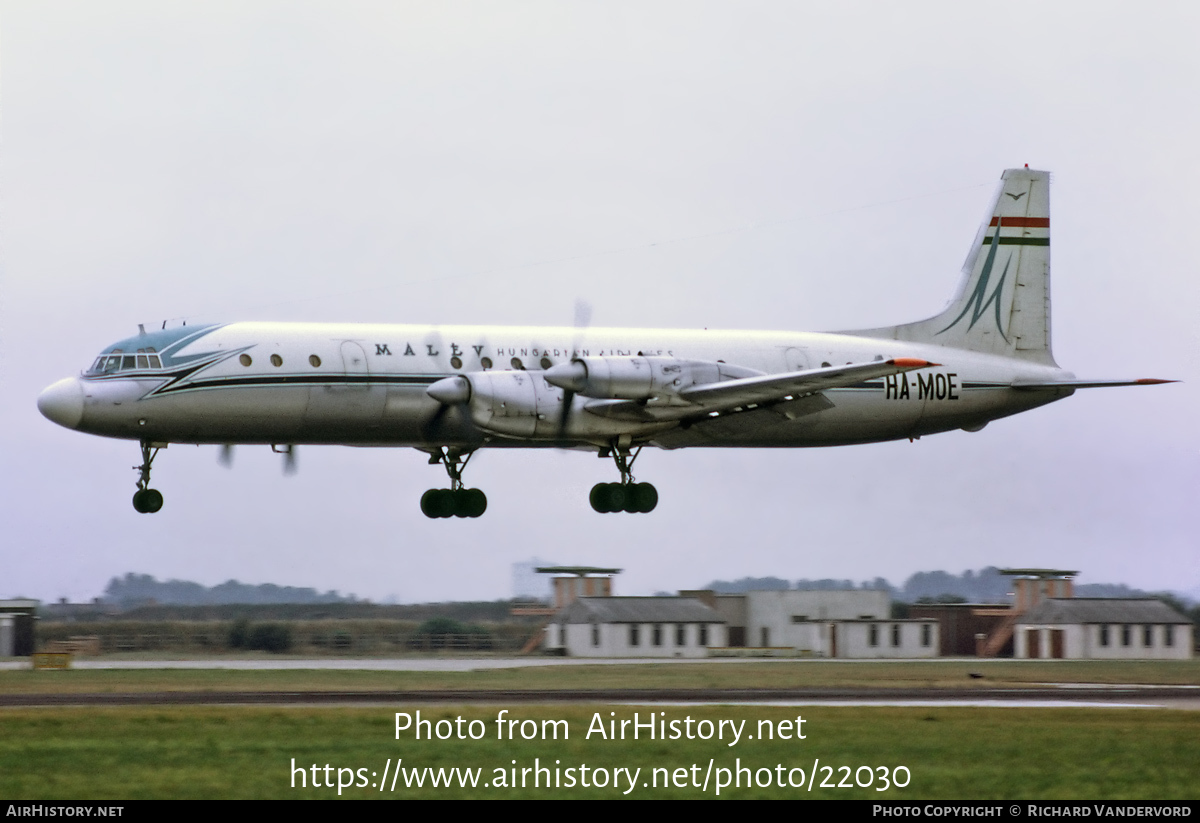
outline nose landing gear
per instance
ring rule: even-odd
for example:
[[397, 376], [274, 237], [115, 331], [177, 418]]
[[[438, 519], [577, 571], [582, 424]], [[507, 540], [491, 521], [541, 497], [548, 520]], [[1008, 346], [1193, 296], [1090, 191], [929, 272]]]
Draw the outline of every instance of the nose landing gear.
[[421, 496], [420, 506], [423, 514], [432, 519], [455, 517], [464, 518], [476, 518], [482, 515], [487, 507], [487, 498], [482, 490], [465, 488], [462, 479], [462, 472], [474, 452], [470, 451], [464, 453], [456, 449], [443, 447], [437, 452], [431, 452], [430, 464], [442, 463], [450, 477], [451, 489], [430, 489]]
[[138, 489], [133, 496], [132, 503], [135, 510], [140, 513], [156, 513], [163, 507], [163, 495], [158, 491], [149, 487], [152, 462], [164, 445], [155, 446], [149, 441], [141, 441], [142, 465], [133, 467], [139, 474]]
[[[617, 483], [600, 483], [595, 485], [590, 492], [589, 501], [593, 509], [600, 513], [626, 512], [631, 513], [647, 513], [653, 510], [658, 502], [658, 492], [651, 483], [635, 483], [631, 471], [632, 465], [641, 451], [641, 446], [631, 456], [628, 447], [617, 444], [608, 452], [613, 458], [621, 475], [621, 481]], [[606, 456], [601, 451], [600, 456]]]

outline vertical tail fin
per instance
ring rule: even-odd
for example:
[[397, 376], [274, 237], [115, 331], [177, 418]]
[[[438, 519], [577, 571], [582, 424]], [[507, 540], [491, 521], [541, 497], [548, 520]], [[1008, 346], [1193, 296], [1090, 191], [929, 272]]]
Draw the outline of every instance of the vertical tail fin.
[[1006, 169], [989, 213], [979, 230], [963, 268], [961, 281], [955, 296], [940, 314], [920, 322], [859, 332], [863, 335], [934, 344], [1019, 358], [1055, 366], [1050, 347], [1050, 271], [1049, 172], [1026, 169]]

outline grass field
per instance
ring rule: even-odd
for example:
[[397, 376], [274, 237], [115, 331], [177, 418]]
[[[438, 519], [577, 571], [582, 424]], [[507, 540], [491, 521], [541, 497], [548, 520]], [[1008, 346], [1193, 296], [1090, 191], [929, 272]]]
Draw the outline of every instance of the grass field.
[[[724, 782], [719, 797], [934, 799], [1194, 799], [1200, 795], [1200, 713], [1159, 710], [920, 708], [518, 705], [506, 717], [522, 720], [565, 720], [569, 738], [526, 740], [497, 739], [497, 706], [422, 706], [422, 720], [463, 718], [463, 734], [481, 733], [481, 739], [415, 740], [409, 730], [396, 740], [394, 712], [415, 713], [417, 707], [359, 708], [222, 708], [11, 709], [0, 712], [0, 796], [10, 799], [264, 798], [338, 797], [337, 780], [348, 785], [341, 797], [621, 798], [632, 782], [626, 769], [636, 771], [628, 797], [716, 797], [717, 782]], [[602, 720], [632, 720], [636, 711], [643, 723], [650, 712], [665, 720], [745, 721], [742, 740], [730, 747], [729, 725], [722, 740], [646, 739], [608, 740], [584, 737], [597, 712]], [[398, 757], [403, 769], [479, 769], [476, 786], [431, 787], [406, 786], [413, 773], [402, 771], [393, 790], [390, 776], [382, 792], [376, 786], [386, 768], [394, 776]], [[760, 721], [793, 738], [800, 728], [806, 739], [758, 739]], [[909, 785], [875, 792], [882, 767]], [[536, 760], [544, 769], [536, 789], [530, 771]], [[589, 783], [604, 781], [607, 787], [582, 786], [585, 764]], [[837, 788], [857, 780], [874, 788]], [[818, 781], [809, 791], [815, 761]], [[313, 788], [313, 764], [321, 786]]]
[[[470, 705], [472, 690], [715, 688], [1005, 687], [1042, 683], [1091, 683], [1192, 685], [1200, 683], [1200, 662], [953, 661], [854, 663], [811, 661], [566, 666], [457, 672], [166, 670], [1, 671], [0, 694], [175, 691], [374, 691], [437, 690], [461, 693], [463, 705], [360, 707], [161, 707], [0, 709], [0, 796], [14, 799], [263, 798], [337, 797], [340, 776], [343, 797], [532, 797], [595, 798], [628, 797], [717, 797], [754, 797], [933, 799], [1194, 799], [1200, 796], [1200, 713], [1160, 709], [926, 708], [842, 707], [543, 705], [513, 703], [506, 717], [537, 721], [523, 728], [541, 733], [543, 720], [566, 720], [568, 739], [521, 739], [498, 739], [495, 720], [503, 705]], [[635, 711], [644, 724], [649, 711], [663, 720], [694, 721], [680, 739], [605, 739], [585, 736], [593, 719], [633, 720]], [[480, 739], [415, 740], [409, 730], [396, 740], [394, 712], [416, 713], [433, 722], [462, 717], [464, 735], [473, 730]], [[418, 770], [425, 786], [409, 785], [413, 772], [394, 773], [398, 757], [403, 769], [479, 769], [454, 773], [453, 786], [431, 787], [432, 776]], [[797, 715], [805, 717], [805, 739], [759, 739], [760, 722], [795, 737]], [[726, 721], [723, 739], [700, 740], [701, 720]], [[881, 774], [909, 784], [879, 792]], [[739, 741], [730, 747], [730, 723], [744, 722]], [[386, 768], [390, 775], [382, 793], [377, 786]], [[536, 758], [540, 787], [532, 786]]]
[[[0, 693], [103, 693], [157, 691], [272, 691], [435, 690], [468, 692], [479, 689], [539, 690], [543, 689], [700, 688], [903, 688], [990, 688], [1047, 683], [1200, 685], [1200, 658], [1186, 661], [990, 661], [840, 662], [836, 661], [706, 662], [679, 664], [579, 665], [453, 672], [394, 672], [338, 670], [136, 670], [0, 671]], [[973, 680], [969, 672], [984, 675]]]

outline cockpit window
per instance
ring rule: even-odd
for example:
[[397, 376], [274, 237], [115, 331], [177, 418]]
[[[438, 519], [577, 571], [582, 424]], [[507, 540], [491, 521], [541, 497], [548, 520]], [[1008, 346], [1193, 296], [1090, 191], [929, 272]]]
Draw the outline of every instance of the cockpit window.
[[152, 346], [143, 349], [139, 349], [136, 354], [125, 354], [121, 349], [115, 349], [111, 352], [100, 355], [86, 372], [90, 374], [97, 374], [162, 368], [161, 359]]

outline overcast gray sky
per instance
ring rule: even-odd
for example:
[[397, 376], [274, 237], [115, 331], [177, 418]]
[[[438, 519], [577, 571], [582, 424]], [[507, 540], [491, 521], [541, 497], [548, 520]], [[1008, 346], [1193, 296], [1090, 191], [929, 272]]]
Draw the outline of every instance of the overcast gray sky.
[[[0, 3], [0, 224], [3, 258], [0, 304], [0, 596], [89, 599], [127, 570], [212, 584], [235, 578], [418, 601], [509, 597], [511, 563], [533, 557], [625, 568], [616, 591], [633, 595], [750, 575], [902, 580], [914, 571], [1016, 564], [1082, 569], [1082, 580], [1200, 593], [1196, 505], [1200, 488], [1195, 227], [1200, 220], [1199, 12], [1194, 4], [662, 2], [49, 2]], [[661, 492], [652, 516], [597, 516], [586, 503], [591, 484], [616, 478], [611, 464], [579, 452], [481, 452], [467, 478], [489, 494], [489, 512], [477, 521], [427, 521], [417, 498], [446, 477], [414, 450], [303, 448], [294, 478], [266, 448], [240, 448], [232, 471], [217, 465], [217, 448], [173, 446], [157, 459], [154, 479], [167, 504], [155, 517], [132, 511], [137, 446], [66, 431], [41, 418], [34, 403], [41, 388], [86, 366], [104, 346], [165, 318], [570, 325], [577, 298], [591, 302], [594, 325], [824, 330], [898, 323], [934, 314], [947, 300], [1001, 170], [1024, 164], [1053, 171], [1053, 345], [1058, 362], [1083, 377], [1170, 377], [1183, 385], [1092, 391], [969, 434], [956, 432], [909, 442], [822, 450], [645, 452], [635, 468]]]

